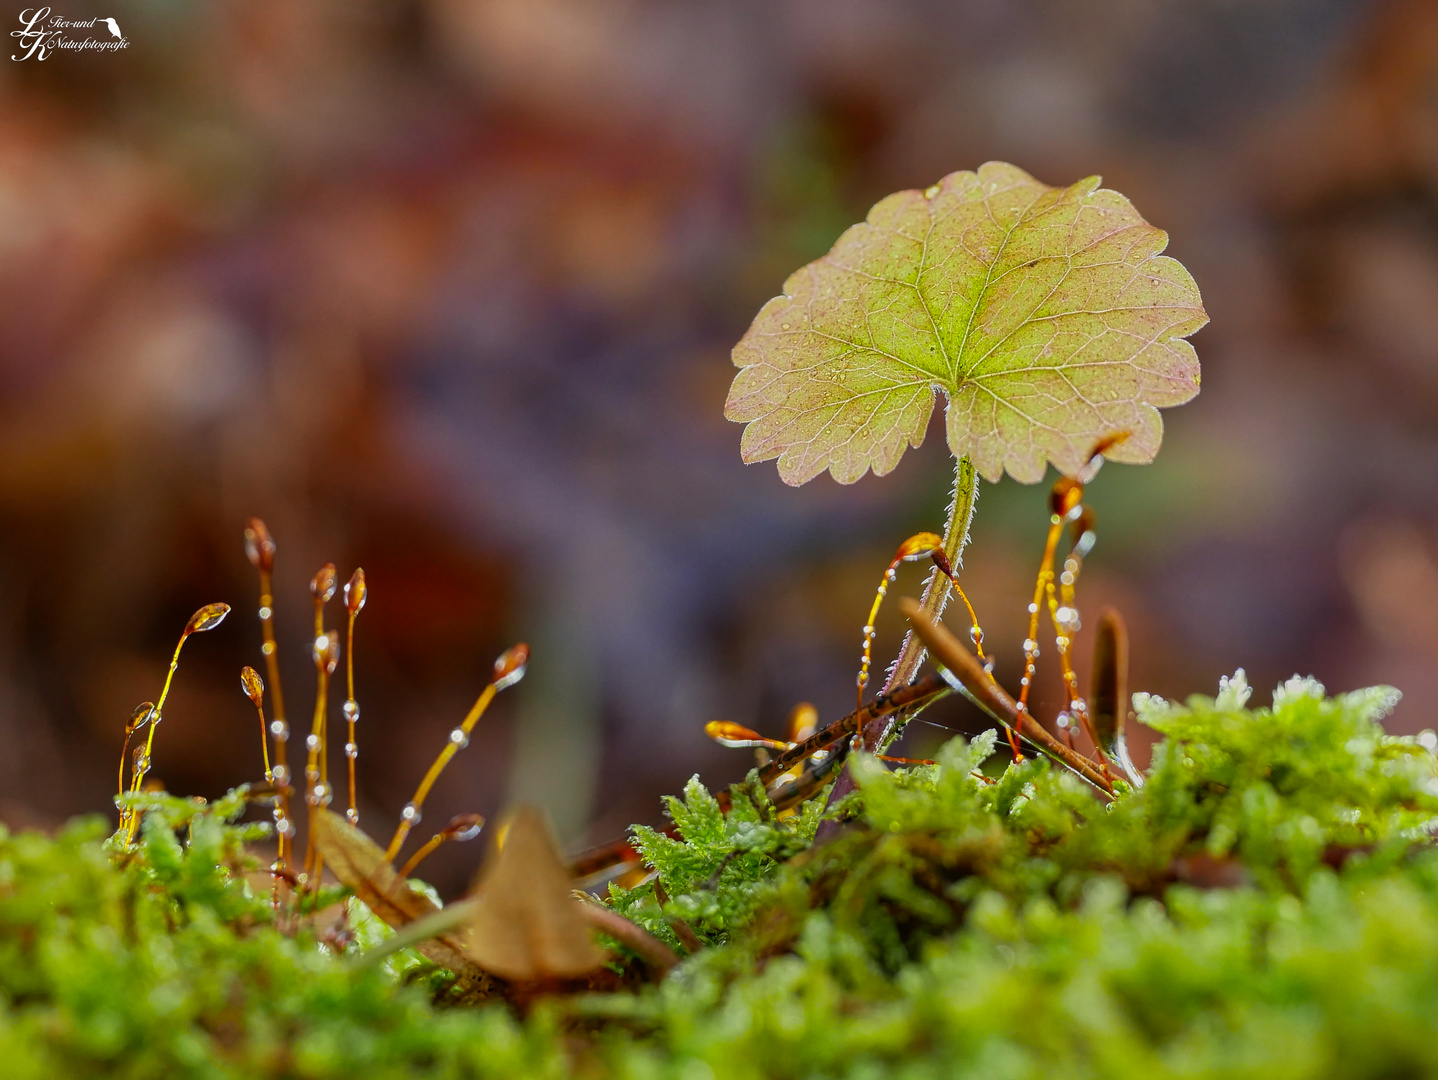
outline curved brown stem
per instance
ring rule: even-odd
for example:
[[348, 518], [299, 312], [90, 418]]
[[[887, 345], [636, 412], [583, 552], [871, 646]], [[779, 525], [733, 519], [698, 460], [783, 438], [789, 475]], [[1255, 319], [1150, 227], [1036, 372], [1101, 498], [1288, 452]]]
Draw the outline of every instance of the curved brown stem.
[[932, 620], [916, 601], [906, 598], [900, 601], [900, 609], [910, 619], [915, 631], [935, 657], [952, 675], [957, 682], [981, 707], [1012, 727], [1024, 738], [1107, 794], [1112, 794], [1112, 783], [1095, 763], [1067, 747], [1044, 728], [989, 675], [974, 655], [940, 624]]

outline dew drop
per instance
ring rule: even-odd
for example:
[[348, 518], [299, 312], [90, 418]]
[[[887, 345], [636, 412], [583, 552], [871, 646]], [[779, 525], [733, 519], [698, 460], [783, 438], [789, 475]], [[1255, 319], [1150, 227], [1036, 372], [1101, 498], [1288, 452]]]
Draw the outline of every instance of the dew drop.
[[1033, 603], [1031, 602], [1028, 606], [1027, 611], [1028, 609], [1029, 614], [1037, 614], [1039, 609], [1037, 603]]
[[270, 732], [278, 742], [284, 742], [288, 740], [289, 734], [288, 726], [286, 722], [282, 720], [273, 720], [270, 725]]
[[337, 582], [336, 569], [333, 563], [327, 563], [318, 570], [312, 579], [310, 585], [310, 590], [314, 598], [321, 603], [326, 603], [333, 597], [336, 590]]
[[230, 611], [230, 605], [223, 603], [214, 603], [206, 605], [195, 612], [187, 623], [184, 633], [188, 634], [207, 631], [216, 627], [221, 623]]
[[1025, 653], [1031, 657], [1035, 657], [1039, 655], [1039, 645], [1033, 638], [1026, 638], [1023, 643], [1022, 647]]
[[493, 667], [492, 682], [498, 692], [518, 683], [525, 675], [530, 652], [528, 645], [520, 642], [503, 653], [496, 659]]
[[356, 743], [352, 742], [347, 742], [344, 747], [345, 754], [348, 759], [353, 760], [357, 758], [358, 754], [358, 748]]
[[344, 599], [347, 610], [352, 616], [357, 615], [364, 606], [367, 598], [367, 586], [364, 572], [362, 568], [356, 568], [350, 579], [344, 587]]
[[924, 194], [925, 198], [931, 200], [937, 196], [941, 189], [939, 184], [935, 184], [924, 190]]
[[275, 783], [282, 784], [288, 781], [289, 777], [289, 769], [284, 765], [275, 765], [272, 770], [272, 778]]
[[247, 665], [242, 668], [241, 677], [242, 690], [256, 707], [260, 706], [263, 698], [264, 688], [263, 681], [255, 669]]
[[263, 621], [267, 621], [271, 619], [273, 614], [271, 607], [267, 606], [261, 606], [257, 613], [259, 618]]
[[358, 721], [360, 717], [360, 708], [356, 700], [349, 699], [344, 702], [342, 709], [343, 715], [346, 721], [353, 723]]
[[270, 641], [265, 641], [261, 647], [261, 651], [264, 656], [268, 657], [274, 654], [276, 647], [274, 642]]
[[253, 566], [267, 573], [272, 570], [276, 547], [263, 521], [253, 516], [248, 521], [244, 530], [244, 547], [247, 558]]
[[464, 814], [453, 817], [442, 833], [450, 839], [461, 842], [466, 842], [478, 836], [485, 822], [484, 816], [477, 814]]
[[306, 746], [309, 751], [317, 751], [321, 745], [321, 738], [316, 734], [311, 734], [306, 737]]
[[412, 825], [417, 824], [422, 820], [422, 815], [419, 807], [412, 802], [406, 804], [401, 813], [402, 819]]
[[359, 817], [357, 809], [348, 808], [345, 815], [349, 823], [353, 826], [358, 824]]

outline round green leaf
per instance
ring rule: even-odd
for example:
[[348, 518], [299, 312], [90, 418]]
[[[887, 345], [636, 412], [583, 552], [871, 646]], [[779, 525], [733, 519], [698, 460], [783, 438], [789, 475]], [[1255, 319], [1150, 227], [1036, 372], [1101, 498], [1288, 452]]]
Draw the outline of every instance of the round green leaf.
[[782, 480], [798, 486], [827, 468], [841, 484], [894, 469], [907, 446], [922, 443], [937, 389], [947, 395], [947, 441], [955, 457], [968, 455], [983, 478], [996, 482], [1005, 470], [1019, 481], [1037, 482], [1050, 461], [1064, 474], [1077, 474], [1101, 439], [1127, 432], [1104, 456], [1133, 464], [1153, 460], [1162, 439], [1160, 408], [1185, 403], [1199, 391], [1199, 364], [1187, 337], [1208, 322], [1197, 287], [1181, 263], [1162, 255], [1168, 234], [1144, 221], [1128, 200], [1091, 177], [1065, 188], [1048, 187], [1012, 165], [992, 161], [975, 172], [955, 172], [925, 191], [907, 190], [884, 198], [823, 257], [789, 276], [782, 295], [766, 303], [732, 354], [739, 369], [725, 406], [728, 419], [747, 423], [740, 450], [746, 463], [776, 458]]

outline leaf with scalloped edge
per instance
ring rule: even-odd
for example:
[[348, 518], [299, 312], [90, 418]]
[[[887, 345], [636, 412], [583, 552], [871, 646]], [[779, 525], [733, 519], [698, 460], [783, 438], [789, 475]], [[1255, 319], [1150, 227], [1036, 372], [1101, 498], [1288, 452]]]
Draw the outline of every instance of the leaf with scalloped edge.
[[907, 447], [923, 441], [937, 389], [947, 396], [947, 441], [955, 457], [968, 455], [983, 478], [996, 482], [1005, 470], [1023, 483], [1041, 479], [1048, 461], [1068, 475], [1076, 475], [1101, 439], [1123, 432], [1128, 436], [1103, 451], [1110, 460], [1151, 462], [1162, 440], [1160, 408], [1182, 404], [1199, 392], [1199, 364], [1187, 337], [1208, 322], [1195, 282], [1179, 262], [1162, 254], [1168, 234], [1146, 222], [1127, 199], [1092, 176], [1063, 189], [1044, 185], [1013, 165], [991, 161], [976, 172], [954, 172], [926, 191], [901, 191], [882, 200], [823, 257], [789, 276], [782, 295], [768, 301], [732, 353], [738, 372], [726, 403], [726, 418], [747, 423], [740, 448], [745, 463], [777, 458], [781, 479], [796, 486], [828, 469], [840, 484], [893, 470]]

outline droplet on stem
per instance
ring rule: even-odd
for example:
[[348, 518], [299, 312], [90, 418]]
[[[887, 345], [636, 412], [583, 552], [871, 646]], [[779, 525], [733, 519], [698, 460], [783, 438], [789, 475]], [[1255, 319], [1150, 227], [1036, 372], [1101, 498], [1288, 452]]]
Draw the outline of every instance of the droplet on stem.
[[127, 725], [127, 732], [131, 734], [153, 720], [156, 709], [154, 702], [146, 701], [137, 706], [133, 711]]
[[344, 602], [350, 615], [355, 616], [361, 611], [365, 604], [367, 596], [367, 589], [364, 571], [360, 568], [356, 568], [351, 577], [344, 587]]
[[242, 690], [256, 707], [261, 707], [264, 693], [264, 685], [258, 671], [247, 665], [242, 668], [241, 676]]
[[336, 566], [332, 563], [327, 563], [316, 572], [310, 583], [310, 590], [317, 603], [327, 603], [333, 598], [337, 584]]
[[265, 574], [272, 572], [276, 546], [264, 522], [257, 517], [250, 517], [247, 522], [244, 532], [244, 543], [246, 556], [250, 563]]
[[476, 838], [480, 834], [486, 819], [480, 814], [464, 814], [453, 817], [449, 823], [443, 831], [451, 841], [467, 842]]
[[312, 655], [317, 668], [323, 669], [326, 675], [332, 675], [337, 667], [340, 656], [340, 645], [337, 633], [331, 629], [316, 637], [313, 646]]
[[936, 551], [942, 553], [942, 538], [939, 534], [931, 532], [921, 532], [910, 537], [901, 544], [896, 555], [896, 560], [913, 561], [932, 555]]
[[507, 689], [521, 680], [525, 674], [530, 653], [529, 645], [520, 643], [508, 649], [498, 657], [494, 663], [491, 681], [497, 691]]
[[724, 746], [732, 748], [758, 747], [782, 750], [788, 749], [788, 743], [766, 738], [753, 730], [733, 722], [725, 721], [711, 721], [705, 725], [705, 732], [710, 738]]
[[1050, 502], [1052, 513], [1061, 519], [1081, 503], [1084, 492], [1084, 485], [1067, 477], [1061, 477], [1053, 486]]
[[186, 625], [184, 632], [185, 636], [195, 633], [211, 630], [219, 625], [229, 613], [231, 606], [222, 602], [205, 605], [192, 615]]

